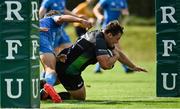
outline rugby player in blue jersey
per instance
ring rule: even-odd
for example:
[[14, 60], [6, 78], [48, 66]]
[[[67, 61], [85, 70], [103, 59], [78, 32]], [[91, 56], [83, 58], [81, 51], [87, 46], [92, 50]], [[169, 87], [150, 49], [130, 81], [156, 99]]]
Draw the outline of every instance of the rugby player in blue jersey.
[[[78, 16], [74, 14], [70, 11], [67, 9], [66, 8], [66, 0], [43, 0], [41, 4], [41, 6], [39, 10], [39, 17], [42, 18], [43, 18], [46, 13], [50, 10], [56, 10], [60, 12], [61, 14], [70, 15], [77, 17], [78, 17]], [[61, 33], [57, 38], [56, 36], [55, 45], [55, 51], [56, 55], [58, 53], [63, 49], [71, 46], [71, 42], [69, 37], [67, 33], [65, 32], [64, 27], [64, 23], [62, 27]]]
[[[43, 18], [46, 13], [50, 11], [48, 10], [56, 10], [60, 12], [61, 14], [70, 15], [77, 17], [77, 16], [67, 9], [66, 8], [66, 0], [43, 0], [41, 4], [41, 6], [39, 10], [39, 17], [42, 18]], [[60, 34], [57, 36], [56, 37], [54, 41], [54, 50], [56, 55], [63, 49], [71, 46], [72, 45], [69, 37], [67, 33], [65, 32], [64, 27], [65, 24], [62, 25], [64, 26], [61, 26]], [[39, 77], [44, 78], [45, 73], [43, 70], [41, 73], [41, 76]]]
[[[93, 11], [99, 22], [102, 22], [102, 28], [104, 28], [110, 21], [117, 20], [122, 16], [120, 15], [125, 15], [125, 16], [129, 15], [128, 7], [127, 2], [126, 0], [99, 0], [99, 1], [94, 8]], [[125, 70], [125, 72], [131, 72], [133, 71], [126, 66], [124, 64], [123, 66]], [[96, 70], [94, 71], [98, 72], [101, 72], [99, 64], [96, 65]], [[120, 45], [118, 44], [117, 43], [117, 48], [118, 46], [120, 50]], [[103, 14], [100, 12], [103, 11]]]
[[64, 22], [76, 22], [80, 23], [86, 27], [89, 28], [91, 28], [91, 23], [86, 20], [76, 17], [69, 15], [60, 15], [58, 11], [55, 11], [53, 10], [46, 14], [46, 17], [42, 18], [40, 21], [40, 28], [46, 28], [49, 30], [41, 30], [40, 33], [40, 56], [41, 62], [44, 68], [45, 72], [45, 79], [48, 84], [53, 86], [55, 84], [57, 76], [55, 69], [56, 63], [56, 58], [55, 54], [54, 49], [55, 44], [54, 41], [59, 34], [61, 34], [61, 27]]
[[[57, 58], [56, 67], [56, 72], [58, 76], [58, 78], [61, 83], [67, 91], [68, 92], [63, 92], [59, 93], [62, 99], [70, 99], [85, 100], [86, 96], [84, 81], [81, 75], [82, 71], [88, 66], [92, 64], [94, 64], [98, 62], [100, 63], [101, 68], [105, 69], [104, 70], [113, 68], [114, 65], [116, 61], [118, 61], [128, 66], [134, 71], [139, 71], [148, 72], [143, 68], [139, 67], [129, 60], [127, 56], [118, 48], [114, 45], [119, 41], [122, 36], [123, 32], [123, 26], [122, 28], [118, 22], [119, 21], [114, 21], [107, 24], [107, 26], [102, 30], [96, 30], [89, 32], [88, 32], [82, 36], [69, 48], [62, 50], [59, 54]], [[44, 96], [48, 94], [50, 95], [51, 98], [57, 98], [57, 96], [54, 96], [48, 92], [54, 93], [54, 95], [58, 95], [56, 94], [58, 93], [50, 91], [41, 95], [42, 96]], [[52, 86], [51, 89], [53, 89]]]

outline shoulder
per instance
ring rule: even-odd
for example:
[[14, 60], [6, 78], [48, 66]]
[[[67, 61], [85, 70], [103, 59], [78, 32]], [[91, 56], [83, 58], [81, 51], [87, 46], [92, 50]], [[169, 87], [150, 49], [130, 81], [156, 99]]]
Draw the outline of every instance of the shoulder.
[[104, 34], [99, 30], [96, 30], [92, 31], [86, 33], [90, 36], [94, 36], [97, 37], [98, 36], [102, 36]]

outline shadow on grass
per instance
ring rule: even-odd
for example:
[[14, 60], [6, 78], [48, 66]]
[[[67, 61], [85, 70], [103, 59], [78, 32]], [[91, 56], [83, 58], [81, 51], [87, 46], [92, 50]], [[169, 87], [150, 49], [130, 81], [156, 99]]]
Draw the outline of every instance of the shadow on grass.
[[[132, 101], [125, 100], [127, 101], [119, 100], [88, 100], [84, 101], [72, 100], [64, 100], [62, 104], [104, 104], [109, 105], [124, 104], [128, 105], [135, 104], [165, 104], [169, 103], [167, 104], [175, 103], [179, 103], [179, 101], [169, 101], [161, 100], [163, 101], [159, 100], [130, 100]], [[53, 103], [52, 102], [48, 100], [49, 101], [44, 101], [43, 103], [49, 104]]]
[[[110, 109], [111, 106], [111, 109], [118, 109], [115, 107], [122, 107], [120, 106], [124, 107], [131, 106], [129, 107], [134, 106], [144, 106], [149, 107], [150, 105], [150, 107], [154, 106], [155, 107], [159, 107], [160, 105], [163, 106], [163, 105], [166, 106], [166, 105], [177, 106], [178, 103], [179, 105], [179, 101], [161, 100], [163, 101], [159, 100], [130, 100], [132, 101], [124, 100], [125, 101], [121, 100], [88, 100], [84, 101], [72, 100], [67, 100], [63, 101], [63, 103], [57, 103], [55, 104], [50, 101], [46, 101], [42, 102], [43, 104], [41, 106], [42, 109], [85, 109], [83, 108], [90, 109]], [[139, 108], [133, 108], [136, 109], [141, 109]], [[159, 108], [155, 108], [153, 109], [157, 109]], [[171, 109], [173, 108], [168, 108]], [[144, 107], [143, 109], [145, 109]], [[149, 108], [147, 108], [145, 108], [147, 109]]]
[[146, 101], [140, 100], [129, 101], [115, 100], [87, 100], [85, 101], [63, 101], [66, 103], [79, 103], [83, 104], [81, 103], [88, 104], [108, 104], [106, 105], [110, 104], [109, 105], [121, 104], [125, 104], [130, 105], [135, 103], [139, 103], [138, 104], [140, 103], [147, 104], [151, 104], [155, 103], [153, 104], [164, 103], [180, 103], [177, 101], [159, 101], [155, 100], [157, 101], [151, 100]]

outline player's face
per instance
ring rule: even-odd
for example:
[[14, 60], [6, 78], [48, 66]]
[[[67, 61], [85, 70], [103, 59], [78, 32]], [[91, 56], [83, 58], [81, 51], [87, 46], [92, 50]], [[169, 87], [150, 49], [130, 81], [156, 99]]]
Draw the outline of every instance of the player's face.
[[110, 32], [108, 35], [108, 40], [107, 41], [108, 45], [112, 47], [113, 45], [114, 47], [114, 44], [118, 43], [121, 37], [121, 33], [119, 33], [113, 36]]
[[119, 32], [118, 34], [112, 37], [112, 43], [114, 44], [118, 43], [121, 37], [121, 34]]

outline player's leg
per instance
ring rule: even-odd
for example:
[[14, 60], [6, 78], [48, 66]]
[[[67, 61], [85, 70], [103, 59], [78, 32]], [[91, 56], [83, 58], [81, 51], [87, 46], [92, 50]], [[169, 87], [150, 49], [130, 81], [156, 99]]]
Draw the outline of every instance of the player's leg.
[[54, 55], [55, 54], [49, 53], [44, 53], [40, 55], [40, 58], [45, 70], [46, 74], [45, 75], [45, 79], [47, 83], [53, 86], [55, 84], [57, 77], [56, 70], [55, 72], [56, 59]]
[[41, 99], [47, 99], [48, 96], [50, 96], [53, 102], [58, 102], [56, 103], [62, 102], [61, 98], [56, 92], [53, 87], [53, 85], [55, 85], [57, 79], [57, 75], [55, 71], [56, 58], [55, 58], [54, 54], [50, 53], [44, 53], [40, 55], [40, 58], [43, 65], [45, 69], [46, 73], [45, 77], [45, 82], [43, 82], [44, 80], [41, 80], [42, 84], [41, 85], [42, 90], [41, 88], [40, 93]]
[[72, 99], [81, 100], [85, 100], [86, 98], [86, 92], [84, 84], [80, 89], [74, 90], [70, 91], [72, 90], [68, 90], [68, 91], [70, 94]]
[[61, 83], [67, 91], [68, 92], [63, 92], [59, 93], [62, 99], [72, 99], [81, 100], [85, 100], [86, 96], [86, 91], [84, 86], [84, 82], [81, 76], [79, 75], [74, 75], [64, 74], [60, 74], [60, 71], [58, 74], [59, 80], [60, 78]]
[[42, 69], [40, 73], [40, 80], [43, 80], [45, 77], [45, 69], [41, 61]]
[[[85, 89], [83, 80], [81, 76], [75, 76], [63, 75], [59, 75], [58, 73], [58, 77], [59, 77], [62, 84], [67, 91], [68, 92], [62, 92], [58, 93], [58, 94], [57, 96], [57, 92], [56, 92], [53, 87], [44, 85], [45, 89], [47, 89], [46, 87], [50, 88], [46, 91], [48, 92], [43, 92], [43, 96], [41, 96], [42, 99], [45, 95], [46, 98], [50, 98], [51, 99], [56, 102], [58, 101], [59, 102], [62, 100], [59, 99], [65, 100], [75, 99], [78, 100], [85, 100], [86, 96], [86, 91]], [[60, 99], [59, 98], [58, 100], [58, 95], [60, 96]], [[46, 95], [49, 94], [49, 96]], [[53, 99], [54, 97], [54, 100]]]
[[54, 54], [52, 41], [53, 39], [51, 37], [40, 35], [40, 59], [43, 66], [46, 74], [45, 75], [45, 79], [48, 84], [54, 85], [54, 84], [56, 81], [57, 75], [55, 71], [56, 59]]
[[70, 43], [64, 43], [54, 49], [56, 55], [58, 55], [63, 49], [68, 48], [73, 44]]
[[[54, 93], [50, 93], [48, 92], [53, 92], [54, 90], [52, 86], [55, 84], [57, 77], [57, 75], [55, 71], [56, 59], [54, 53], [53, 55], [53, 50], [52, 39], [50, 39], [50, 37], [40, 35], [40, 59], [46, 73], [45, 76], [45, 81], [44, 83], [42, 79], [41, 82], [41, 88], [44, 88], [40, 90], [40, 93], [41, 99], [46, 99], [49, 94], [54, 95]], [[61, 100], [58, 94], [55, 94], [57, 95], [52, 97], [53, 102], [59, 102]]]

